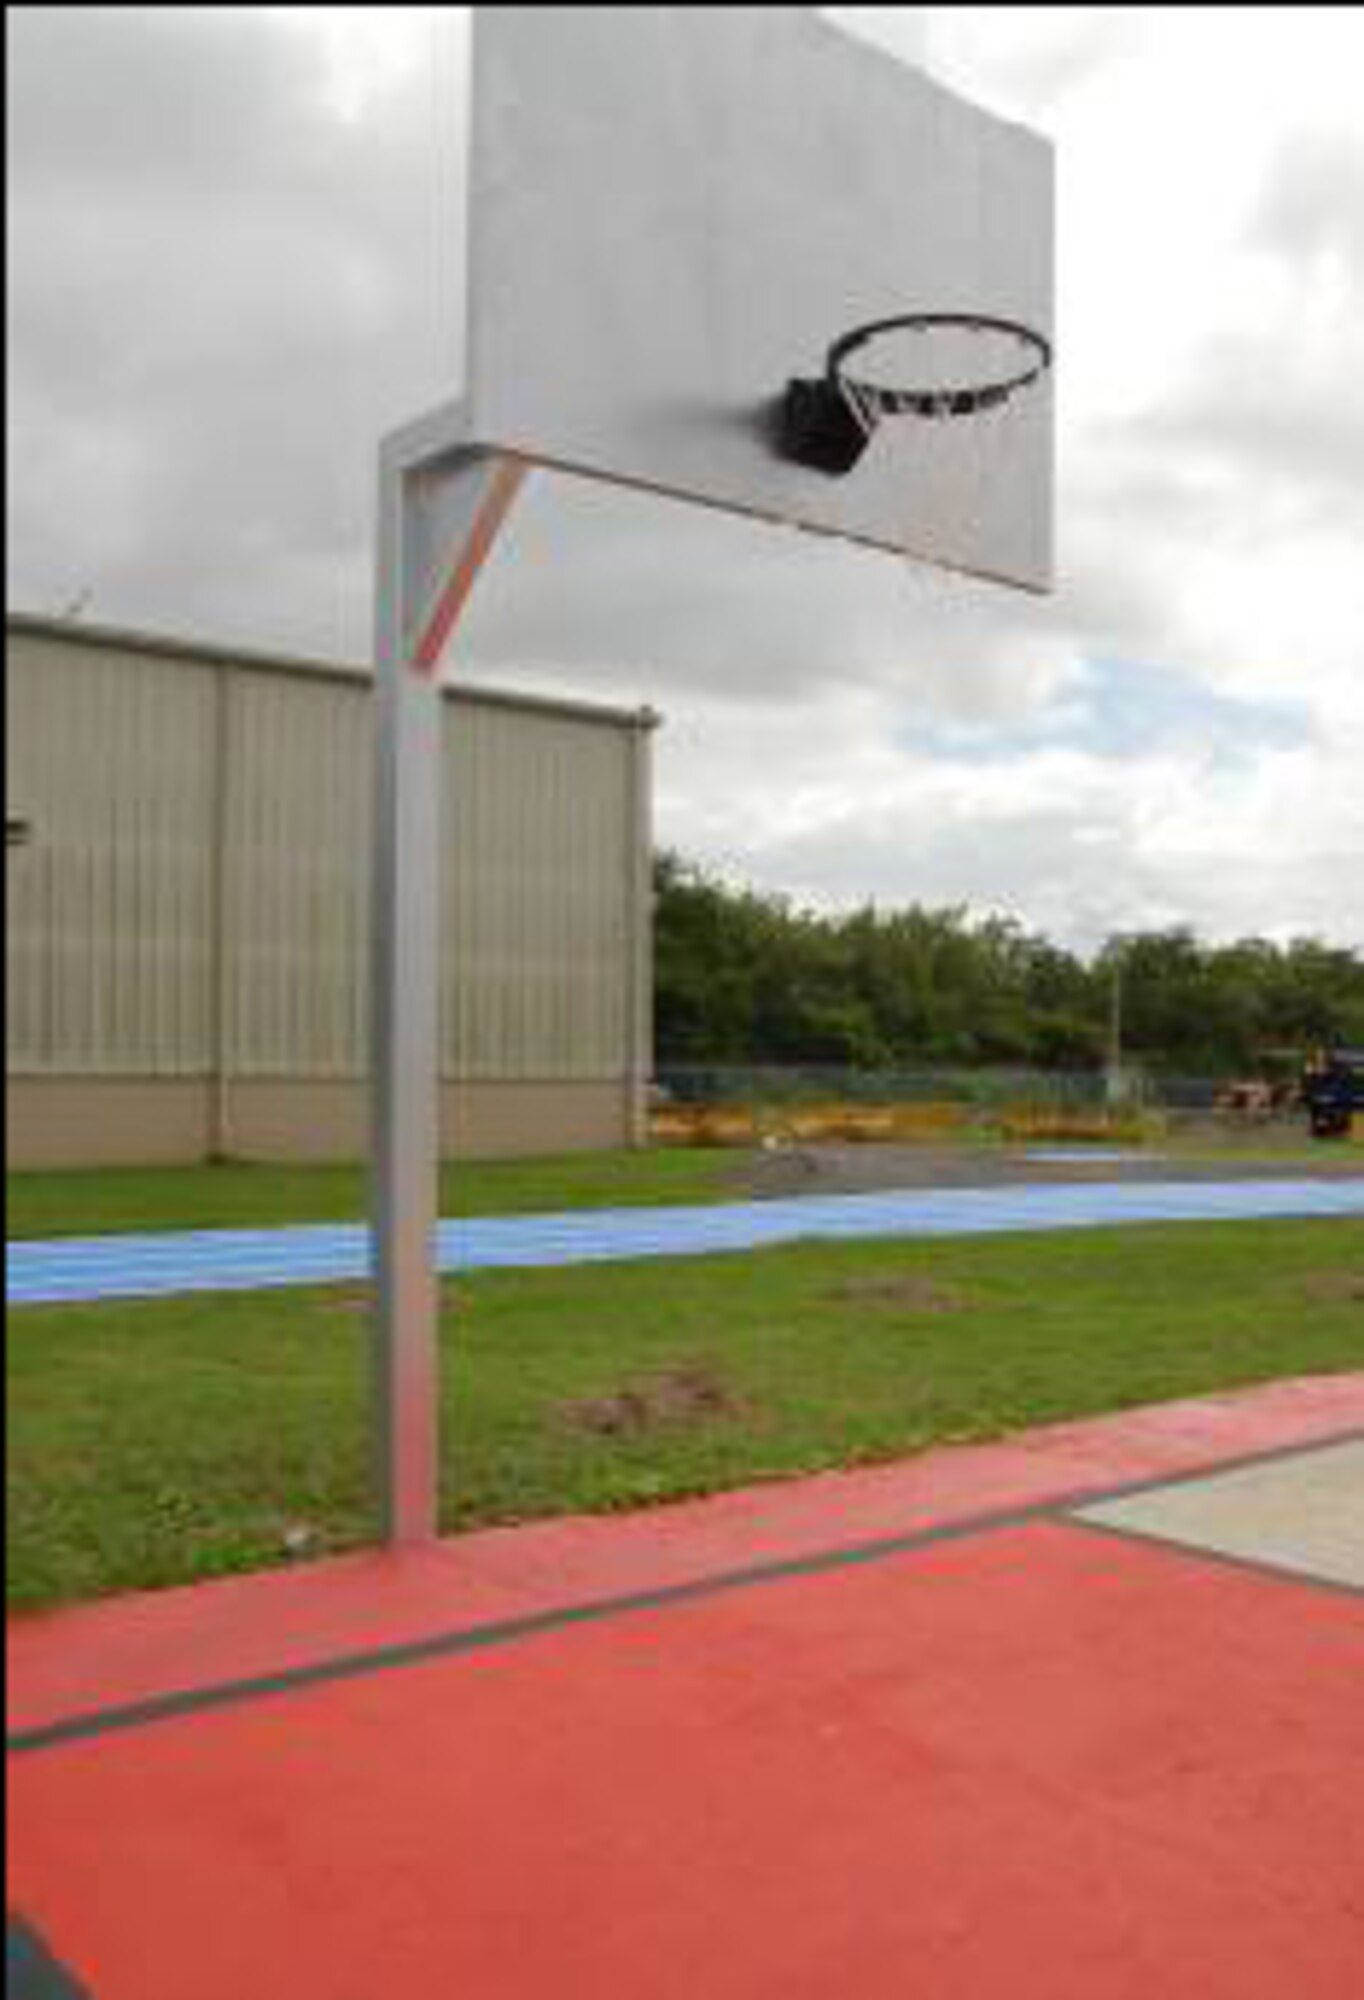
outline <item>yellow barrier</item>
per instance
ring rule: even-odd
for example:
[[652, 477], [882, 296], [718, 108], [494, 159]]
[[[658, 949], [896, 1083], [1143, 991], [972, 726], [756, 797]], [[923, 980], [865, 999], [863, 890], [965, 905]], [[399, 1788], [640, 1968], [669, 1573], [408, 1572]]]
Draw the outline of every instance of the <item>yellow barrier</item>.
[[964, 1104], [948, 1101], [928, 1101], [897, 1106], [891, 1112], [895, 1138], [906, 1141], [948, 1139], [981, 1122], [981, 1114]]
[[970, 1107], [943, 1101], [893, 1106], [874, 1106], [840, 1103], [795, 1108], [695, 1107], [664, 1106], [650, 1114], [650, 1136], [654, 1143], [664, 1145], [753, 1146], [768, 1142], [791, 1144], [840, 1143], [862, 1144], [940, 1141], [964, 1130], [974, 1121]]
[[656, 1114], [652, 1124], [653, 1136], [661, 1143], [746, 1147], [758, 1143], [760, 1135], [755, 1115], [747, 1109], [720, 1109], [712, 1107], [697, 1108]]
[[[1159, 1135], [1160, 1122], [1148, 1114], [1053, 1110], [1017, 1105], [993, 1112], [954, 1101], [932, 1101], [886, 1106], [834, 1102], [800, 1107], [662, 1106], [650, 1115], [650, 1136], [654, 1144], [743, 1147], [767, 1144], [952, 1144], [970, 1131], [985, 1132], [1014, 1143], [1084, 1142], [1140, 1144]], [[1364, 1138], [1364, 1121], [1356, 1120], [1354, 1139]]]

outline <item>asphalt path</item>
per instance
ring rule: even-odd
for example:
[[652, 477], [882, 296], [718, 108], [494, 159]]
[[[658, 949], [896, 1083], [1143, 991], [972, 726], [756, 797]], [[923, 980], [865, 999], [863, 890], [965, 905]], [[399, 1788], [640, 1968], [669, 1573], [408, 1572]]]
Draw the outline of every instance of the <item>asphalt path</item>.
[[1049, 1144], [1026, 1148], [925, 1146], [885, 1144], [777, 1144], [758, 1153], [736, 1182], [736, 1192], [749, 1197], [957, 1188], [1010, 1188], [1072, 1184], [1213, 1183], [1354, 1178], [1364, 1174], [1364, 1150], [1351, 1144], [1323, 1145], [1310, 1156], [1224, 1149], [1201, 1156], [1146, 1147]]

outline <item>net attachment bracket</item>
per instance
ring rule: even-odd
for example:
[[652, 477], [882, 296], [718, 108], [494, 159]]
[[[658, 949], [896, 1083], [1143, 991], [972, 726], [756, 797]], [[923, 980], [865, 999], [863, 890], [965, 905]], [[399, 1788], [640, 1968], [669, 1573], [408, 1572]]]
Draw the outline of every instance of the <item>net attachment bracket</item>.
[[[828, 350], [822, 376], [790, 379], [779, 404], [777, 447], [788, 460], [831, 475], [845, 475], [856, 466], [881, 421], [888, 417], [946, 420], [965, 419], [1000, 406], [1035, 383], [1052, 365], [1052, 346], [1046, 336], [1021, 322], [998, 316], [972, 313], [940, 312], [898, 315], [857, 326], [839, 337]], [[1023, 365], [999, 369], [981, 378], [943, 384], [890, 387], [860, 376], [846, 364], [858, 351], [892, 333], [926, 333], [944, 330], [974, 339], [1008, 338], [1027, 350]]]

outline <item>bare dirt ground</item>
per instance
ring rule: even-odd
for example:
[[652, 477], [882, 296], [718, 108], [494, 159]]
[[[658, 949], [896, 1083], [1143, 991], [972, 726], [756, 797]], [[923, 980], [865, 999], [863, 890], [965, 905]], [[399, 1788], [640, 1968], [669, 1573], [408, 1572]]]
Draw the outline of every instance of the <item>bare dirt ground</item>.
[[[1364, 1175], [1364, 1151], [1358, 1145], [1322, 1143], [1319, 1154], [1256, 1156], [1252, 1142], [1232, 1143], [1198, 1155], [1160, 1148], [1038, 1143], [1030, 1146], [931, 1147], [918, 1145], [821, 1143], [782, 1145], [746, 1159], [735, 1178], [735, 1195], [747, 1199], [908, 1189], [985, 1188], [1047, 1184], [1237, 1180], [1352, 1177]], [[1260, 1140], [1267, 1154], [1273, 1141]]]

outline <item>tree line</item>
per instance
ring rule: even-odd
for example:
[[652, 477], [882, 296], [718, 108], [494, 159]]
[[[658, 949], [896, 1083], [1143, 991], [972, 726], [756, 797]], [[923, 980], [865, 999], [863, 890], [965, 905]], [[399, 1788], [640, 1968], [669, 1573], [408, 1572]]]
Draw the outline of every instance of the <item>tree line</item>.
[[1204, 943], [1187, 926], [1113, 936], [1088, 960], [1005, 917], [973, 917], [963, 908], [863, 908], [837, 916], [810, 912], [781, 896], [730, 887], [673, 852], [654, 861], [656, 1066], [834, 1066], [865, 1071], [937, 1066], [1017, 1065], [1055, 1071], [1101, 1069], [1110, 1058], [1116, 1029], [1123, 1058], [1155, 1075], [1219, 1077], [1269, 1075], [1321, 1043], [1364, 1046], [1364, 954], [1310, 937], [1279, 944], [1254, 936], [1228, 944]]

